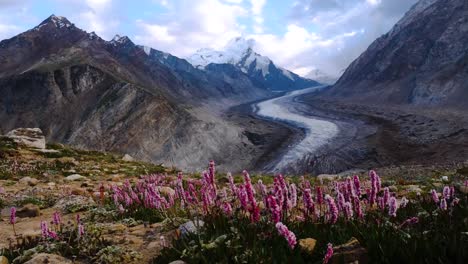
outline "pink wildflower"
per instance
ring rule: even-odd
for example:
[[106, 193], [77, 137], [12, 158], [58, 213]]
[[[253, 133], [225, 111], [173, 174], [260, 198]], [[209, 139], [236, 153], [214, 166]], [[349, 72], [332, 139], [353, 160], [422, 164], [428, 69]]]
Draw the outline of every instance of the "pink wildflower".
[[269, 208], [272, 216], [272, 220], [274, 223], [278, 223], [280, 221], [281, 215], [281, 210], [279, 206], [276, 201], [276, 199], [274, 196], [270, 195], [269, 195], [267, 199]]
[[363, 213], [359, 198], [358, 197], [354, 197], [353, 202], [354, 209], [356, 213], [358, 218], [361, 219], [363, 219]]
[[295, 184], [294, 183], [290, 185], [289, 191], [290, 195], [291, 207], [296, 207], [297, 205], [297, 189]]
[[223, 210], [226, 215], [231, 216], [232, 214], [232, 207], [230, 203], [228, 202], [224, 202], [223, 205]]
[[359, 177], [358, 175], [354, 175], [353, 178], [354, 191], [356, 196], [360, 197], [361, 195], [361, 189]]
[[78, 236], [79, 238], [83, 236], [84, 236], [85, 232], [84, 227], [84, 225], [80, 223], [78, 226]]
[[328, 243], [327, 246], [327, 251], [324, 257], [323, 264], [327, 264], [332, 257], [333, 255], [333, 247], [331, 243]]
[[392, 196], [389, 200], [389, 215], [393, 217], [396, 217], [397, 207], [397, 202], [396, 198]]
[[442, 198], [440, 202], [440, 209], [444, 211], [448, 210], [447, 209], [447, 202], [445, 198]]
[[293, 249], [297, 243], [295, 234], [286, 227], [283, 223], [279, 222], [275, 225], [280, 235], [284, 237], [287, 241], [290, 248]]
[[15, 207], [11, 207], [10, 210], [10, 224], [14, 225], [16, 222], [16, 209]]
[[47, 222], [45, 221], [41, 221], [41, 232], [43, 238], [45, 238], [43, 239], [48, 238], [48, 232], [49, 234], [48, 229]]
[[323, 194], [320, 186], [317, 186], [316, 189], [316, 197], [317, 203], [321, 205], [322, 203], [323, 205]]
[[451, 198], [450, 193], [451, 193], [450, 191], [450, 187], [446, 186], [443, 188], [443, 197], [448, 200], [449, 199]]
[[353, 211], [351, 202], [345, 202], [344, 206], [344, 210], [346, 218], [349, 220], [353, 218]]
[[55, 211], [53, 214], [53, 224], [58, 226], [59, 225], [61, 224], [61, 218], [59, 212]]
[[383, 202], [384, 206], [387, 206], [389, 202], [390, 195], [389, 188], [387, 187], [384, 188]]
[[303, 194], [303, 200], [304, 206], [307, 211], [307, 213], [312, 212], [314, 212], [315, 208], [315, 206], [310, 193], [311, 193], [311, 190], [309, 189], [304, 189]]
[[325, 201], [326, 200], [328, 204], [328, 208], [330, 216], [330, 220], [329, 218], [330, 223], [335, 224], [337, 221], [339, 212], [334, 200], [331, 196], [327, 194], [325, 197]]

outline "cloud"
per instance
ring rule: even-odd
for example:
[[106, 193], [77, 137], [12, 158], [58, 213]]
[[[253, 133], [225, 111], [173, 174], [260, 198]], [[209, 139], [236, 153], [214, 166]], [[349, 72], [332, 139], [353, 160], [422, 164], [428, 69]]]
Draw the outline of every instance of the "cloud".
[[266, 3], [266, 0], [250, 0], [251, 6], [251, 10], [253, 18], [253, 29], [255, 33], [263, 33], [264, 29], [263, 28], [264, 17], [263, 19], [262, 12], [264, 7]]
[[274, 59], [275, 55], [282, 63], [300, 71], [309, 68], [317, 68], [332, 74], [338, 74], [344, 69], [356, 58], [377, 38], [389, 30], [417, 0], [297, 0], [291, 9], [288, 17], [289, 21], [301, 27], [305, 30], [312, 29], [321, 43], [327, 43], [328, 45], [311, 44], [305, 45], [304, 40], [296, 39], [304, 43], [293, 46], [305, 47], [289, 56], [282, 54], [270, 54]]
[[236, 3], [240, 1], [201, 0], [197, 1], [182, 0], [171, 7], [167, 14], [159, 17], [159, 21], [146, 21], [140, 20], [136, 21], [139, 31], [134, 37], [135, 42], [149, 46], [181, 56], [188, 56], [197, 49], [203, 47], [208, 47], [218, 49], [222, 47], [231, 39], [242, 34], [245, 28], [238, 22], [238, 18], [247, 16], [248, 12], [242, 5]]
[[302, 74], [310, 69], [319, 69], [326, 72], [337, 74], [344, 69], [369, 46], [372, 41], [389, 30], [417, 0], [306, 0], [284, 1], [248, 0], [142, 0], [128, 8], [129, 3], [123, 0], [45, 0], [39, 5], [42, 9], [40, 13], [32, 0], [0, 0], [0, 38], [7, 38], [33, 27], [45, 18], [44, 13], [66, 16], [79, 27], [89, 31], [94, 31], [103, 38], [109, 40], [116, 34], [129, 35], [135, 43], [146, 45], [184, 58], [200, 48], [222, 49], [229, 40], [238, 36], [252, 37], [256, 42], [255, 48], [258, 53], [268, 56], [279, 65]]
[[14, 25], [6, 24], [1, 24], [0, 22], [0, 41], [4, 39], [12, 37], [20, 31], [20, 28]]

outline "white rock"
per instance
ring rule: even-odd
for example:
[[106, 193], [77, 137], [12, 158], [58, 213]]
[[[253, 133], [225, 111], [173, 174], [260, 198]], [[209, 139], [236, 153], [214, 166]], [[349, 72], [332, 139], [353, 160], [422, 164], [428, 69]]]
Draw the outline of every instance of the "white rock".
[[197, 233], [198, 229], [204, 226], [204, 221], [200, 220], [199, 220], [195, 222], [191, 220], [183, 224], [179, 227], [179, 230], [182, 235], [186, 235], [190, 233]]
[[19, 183], [22, 184], [26, 184], [32, 186], [36, 186], [39, 181], [37, 179], [29, 177], [29, 176], [25, 177], [24, 177], [19, 180]]
[[77, 174], [74, 174], [70, 175], [66, 177], [65, 178], [66, 181], [77, 181], [84, 180], [88, 179], [84, 176]]
[[130, 162], [135, 160], [133, 157], [128, 154], [125, 154], [122, 159], [123, 161], [127, 161]]
[[45, 149], [46, 145], [45, 138], [40, 128], [18, 128], [16, 129], [11, 131], [7, 133], [6, 137], [13, 139], [15, 142], [26, 145], [26, 146], [41, 149]]
[[441, 177], [442, 181], [448, 182], [449, 180], [448, 176], [443, 176]]

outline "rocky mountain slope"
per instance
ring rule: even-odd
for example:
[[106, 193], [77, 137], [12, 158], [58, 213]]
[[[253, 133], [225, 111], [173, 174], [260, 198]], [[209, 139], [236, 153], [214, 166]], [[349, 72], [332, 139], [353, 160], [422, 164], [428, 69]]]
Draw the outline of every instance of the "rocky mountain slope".
[[244, 128], [224, 120], [221, 116], [222, 109], [232, 105], [272, 95], [265, 87], [257, 86], [242, 72], [225, 66], [211, 67], [205, 71], [197, 70], [185, 61], [172, 56], [167, 60], [157, 59], [167, 56], [153, 49], [148, 55], [143, 48], [136, 45], [127, 37], [116, 36], [112, 41], [105, 41], [94, 33], [88, 33], [78, 28], [65, 18], [52, 15], [38, 26], [14, 37], [0, 42], [0, 133], [5, 133], [17, 127], [40, 127], [49, 141], [65, 143], [84, 148], [128, 153], [137, 158], [191, 170], [211, 159], [217, 159], [222, 164], [233, 157], [245, 156], [239, 163], [231, 163], [222, 169], [234, 170], [248, 167], [256, 159], [248, 154], [252, 144], [244, 134]]
[[249, 40], [239, 37], [230, 41], [225, 47], [223, 51], [218, 51], [210, 49], [201, 49], [187, 59], [192, 65], [201, 69], [213, 68], [213, 64], [231, 64], [241, 71], [247, 74], [252, 81], [257, 86], [264, 87], [273, 91], [287, 91], [311, 87], [319, 85], [319, 83], [309, 79], [303, 78], [292, 72], [277, 66], [270, 59], [255, 52], [253, 48], [255, 42], [251, 39]]
[[325, 95], [356, 102], [362, 102], [369, 103], [426, 106], [435, 106], [468, 110], [468, 105], [466, 99], [468, 95], [468, 44], [468, 2], [464, 0], [421, 0], [396, 24], [392, 30], [372, 43], [368, 49], [351, 64], [343, 75], [335, 85], [325, 93]]

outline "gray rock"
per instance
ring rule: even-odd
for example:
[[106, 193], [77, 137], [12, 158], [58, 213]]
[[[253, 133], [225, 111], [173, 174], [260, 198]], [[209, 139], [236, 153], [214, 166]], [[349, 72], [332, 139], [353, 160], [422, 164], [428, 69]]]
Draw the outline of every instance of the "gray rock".
[[39, 264], [43, 263], [52, 264], [65, 264], [72, 263], [72, 261], [61, 256], [53, 254], [40, 253], [35, 255], [34, 255], [32, 259], [24, 263], [27, 264]]
[[125, 154], [122, 159], [124, 161], [130, 162], [135, 160], [133, 157], [128, 154]]
[[26, 177], [24, 177], [19, 180], [20, 185], [21, 184], [25, 184], [30, 186], [34, 186], [38, 184], [39, 180], [34, 178], [32, 178], [28, 176]]
[[17, 210], [16, 215], [18, 217], [22, 218], [31, 217], [35, 217], [40, 216], [40, 210], [39, 206], [32, 204], [26, 204], [21, 208]]
[[87, 178], [87, 177], [77, 174], [74, 174], [70, 175], [66, 177], [65, 178], [66, 181], [79, 181], [86, 180]]
[[46, 147], [45, 137], [44, 136], [41, 129], [37, 128], [18, 128], [16, 129], [11, 131], [6, 134], [6, 137], [13, 139], [16, 143], [22, 144], [26, 146], [41, 149], [45, 149]]
[[58, 209], [65, 212], [75, 212], [84, 210], [92, 206], [96, 205], [95, 201], [90, 197], [83, 196], [79, 195], [71, 195], [62, 198], [58, 200], [54, 206], [54, 208]]
[[181, 235], [186, 235], [190, 233], [197, 233], [199, 228], [203, 227], [204, 225], [204, 221], [200, 220], [196, 221], [192, 221], [192, 220], [182, 224], [179, 228], [179, 232], [180, 230]]
[[0, 264], [9, 264], [9, 263], [8, 259], [4, 256], [0, 256]]

